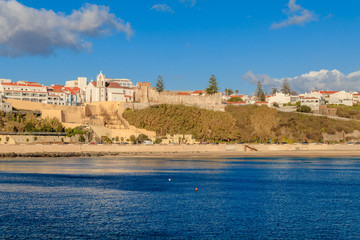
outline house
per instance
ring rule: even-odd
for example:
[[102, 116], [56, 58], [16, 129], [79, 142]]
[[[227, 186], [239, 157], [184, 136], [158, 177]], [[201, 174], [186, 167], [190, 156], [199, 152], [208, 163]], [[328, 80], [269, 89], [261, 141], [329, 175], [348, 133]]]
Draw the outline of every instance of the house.
[[47, 91], [46, 87], [36, 82], [32, 82], [24, 81], [12, 82], [7, 80], [5, 81], [0, 81], [0, 91], [3, 97], [5, 97], [11, 99], [15, 99], [19, 100], [36, 102], [45, 103], [47, 102]]
[[133, 101], [134, 91], [133, 87], [126, 87], [123, 85], [129, 86], [133, 86], [133, 84], [126, 81], [119, 82], [118, 80], [125, 80], [123, 79], [113, 79], [105, 78], [101, 71], [97, 78], [96, 82], [92, 81], [87, 85], [86, 90], [86, 97], [85, 101], [88, 102], [111, 101], [129, 102]]
[[358, 104], [360, 101], [360, 93], [354, 93], [352, 94], [353, 98], [353, 104]]
[[319, 113], [319, 108], [321, 104], [321, 99], [314, 97], [300, 97], [301, 101], [300, 101], [302, 106], [307, 106], [311, 108], [314, 113]]
[[274, 106], [275, 102], [276, 103], [281, 107], [283, 107], [285, 103], [286, 104], [287, 104], [291, 102], [291, 96], [288, 94], [281, 93], [277, 93], [274, 95], [270, 96], [267, 98], [268, 104], [269, 107]]
[[81, 105], [85, 100], [85, 95], [81, 93], [83, 93], [83, 92], [80, 88], [76, 87], [69, 87], [58, 85], [52, 85], [52, 88], [55, 89], [62, 91], [65, 95], [64, 97], [65, 101], [65, 103], [64, 105], [70, 106], [74, 106]]
[[61, 89], [55, 88], [47, 87], [48, 98], [47, 101], [48, 104], [59, 105], [66, 105], [65, 96], [66, 94]]
[[348, 106], [353, 106], [353, 95], [350, 93], [344, 91], [341, 91], [334, 93], [329, 96], [328, 104], [340, 104]]

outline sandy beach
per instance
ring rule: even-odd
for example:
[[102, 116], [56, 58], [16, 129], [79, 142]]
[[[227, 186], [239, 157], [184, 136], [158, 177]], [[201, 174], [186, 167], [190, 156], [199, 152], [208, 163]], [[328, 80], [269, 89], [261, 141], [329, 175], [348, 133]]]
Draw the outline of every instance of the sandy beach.
[[300, 144], [278, 145], [254, 144], [248, 145], [254, 150], [251, 150], [243, 144], [228, 145], [224, 144], [214, 145], [209, 144], [205, 145], [101, 145], [74, 144], [64, 145], [46, 145], [39, 144], [35, 145], [0, 145], [0, 157], [4, 158], [7, 157], [86, 157], [109, 156], [118, 156], [152, 158], [220, 158], [226, 157], [229, 158], [234, 158], [282, 157], [360, 157], [360, 145], [346, 144], [336, 144], [330, 145], [324, 144], [304, 145]]

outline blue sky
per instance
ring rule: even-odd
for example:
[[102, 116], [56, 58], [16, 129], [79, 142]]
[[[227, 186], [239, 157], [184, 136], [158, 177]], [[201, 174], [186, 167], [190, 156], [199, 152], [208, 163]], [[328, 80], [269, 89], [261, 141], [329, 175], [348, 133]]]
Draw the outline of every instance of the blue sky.
[[[213, 73], [217, 78], [221, 89], [229, 88], [236, 89], [243, 93], [251, 94], [255, 91], [256, 81], [261, 80], [267, 89], [280, 86], [282, 78], [287, 78], [294, 89], [301, 92], [311, 90], [316, 87], [326, 90], [360, 90], [360, 0], [333, 1], [325, 0], [236, 0], [226, 1], [204, 0], [111, 0], [73, 1], [23, 0], [13, 1], [0, 0], [0, 78], [9, 78], [15, 81], [22, 80], [35, 81], [48, 85], [53, 83], [60, 84], [81, 76], [95, 79], [100, 69], [107, 77], [122, 78], [129, 78], [134, 82], [143, 81], [155, 83], [158, 75], [162, 75], [167, 89], [191, 90], [207, 88], [209, 78]], [[90, 12], [99, 25], [82, 20]], [[77, 11], [78, 15], [74, 16], [73, 11]]]

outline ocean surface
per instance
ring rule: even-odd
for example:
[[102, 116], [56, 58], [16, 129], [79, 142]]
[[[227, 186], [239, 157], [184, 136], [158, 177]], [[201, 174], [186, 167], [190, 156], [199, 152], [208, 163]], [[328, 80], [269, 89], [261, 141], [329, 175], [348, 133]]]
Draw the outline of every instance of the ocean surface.
[[106, 158], [11, 159], [0, 159], [0, 239], [360, 239], [360, 159], [346, 158], [342, 159], [330, 158], [265, 158], [187, 159], [161, 159], [119, 158]]

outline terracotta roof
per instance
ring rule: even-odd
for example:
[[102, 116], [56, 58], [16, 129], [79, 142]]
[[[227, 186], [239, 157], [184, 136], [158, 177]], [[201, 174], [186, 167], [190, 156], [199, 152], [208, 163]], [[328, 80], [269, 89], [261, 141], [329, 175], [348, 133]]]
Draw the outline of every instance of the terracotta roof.
[[46, 93], [48, 92], [36, 91], [30, 91], [16, 90], [5, 90], [3, 91], [10, 92], [27, 92], [31, 93], [29, 92], [34, 93]]
[[130, 98], [133, 96], [127, 95], [125, 95], [125, 97]]
[[15, 82], [13, 83], [1, 83], [2, 85], [15, 86], [21, 86], [36, 87], [44, 87], [41, 84], [33, 82], [23, 82], [26, 84], [18, 83], [19, 82]]
[[192, 93], [203, 93], [203, 90], [196, 90]]
[[91, 82], [96, 88], [97, 86], [97, 82], [93, 81]]
[[106, 87], [111, 88], [122, 88], [122, 87], [119, 83], [113, 82], [109, 82], [111, 83], [107, 83], [106, 86]]
[[228, 104], [245, 104], [247, 102], [225, 102]]
[[190, 93], [184, 92], [178, 92], [177, 95], [190, 95]]
[[53, 89], [49, 88], [48, 91], [51, 92], [64, 93], [61, 89]]
[[322, 94], [333, 94], [338, 92], [340, 91], [318, 91]]
[[263, 102], [259, 101], [255, 103], [262, 104], [267, 104], [269, 102]]

